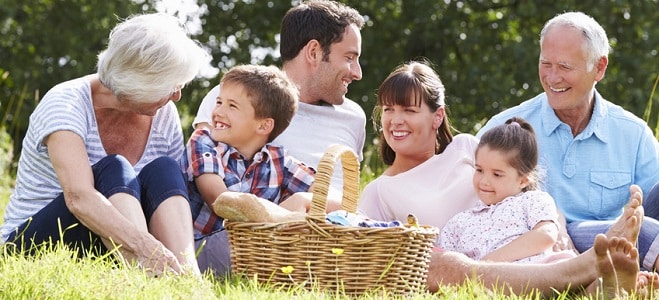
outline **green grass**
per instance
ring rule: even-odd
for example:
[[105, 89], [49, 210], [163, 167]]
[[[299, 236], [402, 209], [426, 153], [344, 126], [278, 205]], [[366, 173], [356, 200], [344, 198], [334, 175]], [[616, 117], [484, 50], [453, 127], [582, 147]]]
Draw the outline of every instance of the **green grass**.
[[[34, 256], [10, 255], [6, 253], [0, 254], [0, 299], [283, 299], [352, 299], [341, 292], [330, 291], [308, 290], [298, 287], [284, 287], [277, 285], [259, 284], [255, 280], [244, 278], [232, 278], [224, 280], [217, 280], [206, 274], [201, 279], [193, 276], [166, 276], [158, 278], [152, 278], [139, 269], [126, 266], [119, 266], [108, 259], [87, 257], [78, 260], [74, 252], [63, 247], [56, 246], [49, 248], [45, 248]], [[355, 297], [357, 299], [540, 299], [538, 295], [506, 296], [499, 293], [486, 290], [477, 284], [469, 283], [459, 287], [446, 287], [436, 294], [420, 293], [404, 296], [394, 296], [377, 293]]]

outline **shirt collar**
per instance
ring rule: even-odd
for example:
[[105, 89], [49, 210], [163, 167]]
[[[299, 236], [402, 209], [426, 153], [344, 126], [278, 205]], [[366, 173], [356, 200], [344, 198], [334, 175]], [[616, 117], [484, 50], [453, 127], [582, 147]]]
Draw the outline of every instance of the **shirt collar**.
[[[264, 161], [268, 161], [277, 158], [272, 156], [277, 154], [279, 149], [282, 148], [281, 146], [268, 143], [268, 144], [264, 145], [259, 152], [255, 153], [252, 163], [259, 163]], [[245, 160], [245, 157], [240, 154], [234, 147], [230, 147], [228, 154], [236, 158]]]
[[[594, 89], [594, 100], [595, 102], [591, 119], [586, 127], [575, 139], [586, 139], [593, 135], [605, 143], [609, 141], [609, 130], [607, 122], [606, 124], [607, 111], [605, 101], [599, 93]], [[559, 126], [564, 123], [557, 117], [554, 111], [548, 103], [546, 94], [544, 92], [541, 111], [542, 115], [542, 122], [545, 136], [549, 136], [556, 131]]]

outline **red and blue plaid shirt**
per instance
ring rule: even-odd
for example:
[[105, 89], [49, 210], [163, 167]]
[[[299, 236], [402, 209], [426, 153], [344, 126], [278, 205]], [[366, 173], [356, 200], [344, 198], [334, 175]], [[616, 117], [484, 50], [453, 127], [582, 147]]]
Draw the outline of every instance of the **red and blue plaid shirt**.
[[264, 145], [260, 152], [256, 153], [251, 161], [242, 156], [236, 149], [226, 144], [214, 141], [207, 129], [199, 129], [194, 132], [189, 140], [181, 160], [181, 166], [189, 185], [189, 199], [194, 223], [195, 237], [203, 236], [215, 231], [223, 229], [222, 223], [223, 219], [215, 214], [212, 209], [203, 200], [194, 183], [195, 178], [206, 173], [218, 174], [223, 180], [229, 191], [251, 193], [277, 204], [296, 192], [307, 192], [314, 180], [315, 170], [287, 154], [283, 147], [271, 144]]

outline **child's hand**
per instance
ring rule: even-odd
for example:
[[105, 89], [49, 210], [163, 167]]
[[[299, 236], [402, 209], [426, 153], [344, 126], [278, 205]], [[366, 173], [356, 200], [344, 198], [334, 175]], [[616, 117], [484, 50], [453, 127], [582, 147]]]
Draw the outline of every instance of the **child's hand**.
[[278, 205], [280, 206], [294, 212], [302, 212], [306, 213], [310, 210], [312, 198], [313, 193], [307, 192], [299, 192], [292, 195]]

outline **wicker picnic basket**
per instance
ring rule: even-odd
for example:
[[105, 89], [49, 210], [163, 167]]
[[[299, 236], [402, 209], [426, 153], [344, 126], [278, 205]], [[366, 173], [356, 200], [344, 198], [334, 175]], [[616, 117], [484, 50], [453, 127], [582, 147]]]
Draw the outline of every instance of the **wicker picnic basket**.
[[342, 205], [346, 211], [356, 212], [359, 190], [359, 163], [355, 154], [347, 146], [333, 145], [327, 149], [318, 167], [311, 208], [305, 220], [277, 223], [262, 223], [226, 221], [225, 226], [228, 231], [231, 250], [232, 273], [257, 278], [262, 282], [302, 285], [306, 287], [337, 290], [353, 295], [381, 289], [389, 293], [404, 294], [425, 289], [430, 253], [439, 230], [430, 226], [407, 226], [370, 228], [335, 225], [326, 222], [325, 209], [329, 184], [338, 157], [342, 161], [344, 183]]

